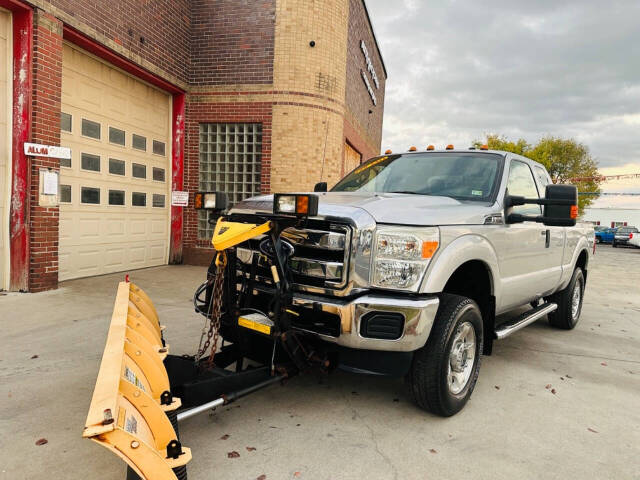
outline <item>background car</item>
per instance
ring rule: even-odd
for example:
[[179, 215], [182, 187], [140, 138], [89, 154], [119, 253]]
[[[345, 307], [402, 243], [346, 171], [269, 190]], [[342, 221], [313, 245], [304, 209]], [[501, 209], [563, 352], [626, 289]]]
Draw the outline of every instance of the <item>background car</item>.
[[614, 239], [615, 233], [618, 228], [604, 227], [598, 227], [595, 231], [595, 235], [596, 243], [612, 243]]
[[640, 248], [640, 234], [633, 234], [631, 238], [628, 240], [627, 245], [633, 246], [637, 248]]
[[612, 243], [613, 248], [619, 245], [626, 245], [631, 237], [639, 235], [638, 228], [630, 226], [624, 227], [619, 227], [615, 233]]

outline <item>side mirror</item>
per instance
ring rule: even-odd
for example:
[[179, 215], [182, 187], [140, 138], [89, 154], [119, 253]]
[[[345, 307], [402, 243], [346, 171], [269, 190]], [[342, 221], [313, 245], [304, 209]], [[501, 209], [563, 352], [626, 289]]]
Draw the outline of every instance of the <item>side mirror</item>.
[[[578, 197], [577, 188], [572, 185], [560, 185], [548, 184], [545, 190], [545, 197], [542, 199], [529, 199], [519, 196], [506, 195], [504, 201], [505, 215], [506, 223], [519, 223], [527, 221], [531, 221], [541, 223], [548, 226], [575, 226], [578, 213]], [[536, 204], [544, 206], [544, 214], [540, 216], [532, 216], [512, 213], [512, 207], [525, 204]]]
[[578, 196], [577, 187], [570, 185], [558, 185], [550, 184], [546, 186], [545, 194], [545, 198], [549, 203], [544, 204], [543, 223], [549, 226], [575, 226], [578, 213]]
[[314, 192], [327, 192], [327, 182], [319, 182], [315, 184], [314, 188]]

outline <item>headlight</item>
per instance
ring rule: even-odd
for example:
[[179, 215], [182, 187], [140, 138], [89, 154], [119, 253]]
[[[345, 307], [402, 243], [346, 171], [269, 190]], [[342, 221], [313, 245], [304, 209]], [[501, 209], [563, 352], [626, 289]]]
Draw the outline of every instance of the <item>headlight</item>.
[[435, 227], [399, 228], [401, 227], [386, 228], [382, 227], [376, 232], [372, 285], [376, 287], [416, 291], [422, 279], [431, 258], [439, 246], [439, 229]]

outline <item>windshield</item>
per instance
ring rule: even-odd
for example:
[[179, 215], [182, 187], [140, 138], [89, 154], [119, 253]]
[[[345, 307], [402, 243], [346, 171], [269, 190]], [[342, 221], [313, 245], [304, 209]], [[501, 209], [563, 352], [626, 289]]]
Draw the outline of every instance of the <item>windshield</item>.
[[462, 153], [458, 152], [444, 153], [429, 153], [385, 156], [372, 159], [354, 170], [338, 183], [331, 191], [338, 192], [359, 192], [404, 193], [450, 197], [463, 200], [489, 201], [496, 186], [498, 174], [503, 156], [495, 154]]

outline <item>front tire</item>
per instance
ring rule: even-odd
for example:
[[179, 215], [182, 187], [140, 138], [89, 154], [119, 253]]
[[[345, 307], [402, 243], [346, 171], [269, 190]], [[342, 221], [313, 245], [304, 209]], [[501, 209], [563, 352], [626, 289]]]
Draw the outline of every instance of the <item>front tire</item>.
[[465, 297], [443, 293], [440, 298], [440, 305], [430, 334], [425, 346], [415, 352], [412, 365], [408, 377], [410, 390], [415, 402], [422, 408], [435, 414], [446, 417], [451, 416], [462, 410], [472, 394], [478, 377], [483, 346], [483, 324], [480, 309], [474, 301]]
[[580, 318], [584, 295], [585, 281], [583, 272], [580, 267], [576, 267], [571, 280], [565, 289], [550, 296], [547, 301], [558, 304], [558, 308], [553, 312], [548, 315], [549, 324], [554, 327], [567, 330], [574, 329]]

